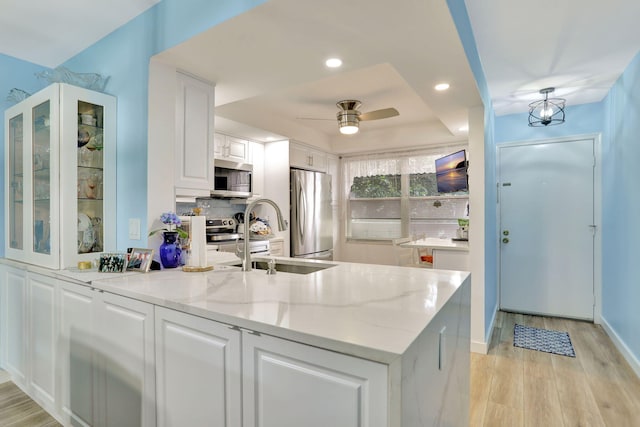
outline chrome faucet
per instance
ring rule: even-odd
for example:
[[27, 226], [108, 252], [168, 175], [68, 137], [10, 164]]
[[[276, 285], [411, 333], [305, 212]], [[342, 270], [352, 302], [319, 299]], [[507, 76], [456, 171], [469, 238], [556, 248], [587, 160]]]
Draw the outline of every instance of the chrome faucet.
[[244, 238], [242, 271], [252, 271], [251, 262], [250, 247], [249, 243], [250, 237], [250, 220], [249, 220], [251, 211], [259, 204], [264, 203], [270, 204], [276, 210], [279, 231], [284, 231], [287, 229], [287, 225], [283, 217], [280, 209], [276, 203], [270, 199], [262, 198], [253, 201], [246, 207], [244, 215]]

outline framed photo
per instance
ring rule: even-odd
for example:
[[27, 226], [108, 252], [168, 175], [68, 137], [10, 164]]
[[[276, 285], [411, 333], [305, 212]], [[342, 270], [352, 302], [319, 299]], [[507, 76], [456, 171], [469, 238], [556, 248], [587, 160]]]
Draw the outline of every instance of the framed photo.
[[100, 255], [100, 259], [98, 271], [105, 273], [118, 273], [123, 272], [125, 267], [126, 261], [126, 254], [122, 252], [117, 252], [113, 253], [103, 253]]
[[131, 271], [148, 272], [153, 258], [153, 249], [133, 248], [130, 253], [128, 262], [126, 270]]

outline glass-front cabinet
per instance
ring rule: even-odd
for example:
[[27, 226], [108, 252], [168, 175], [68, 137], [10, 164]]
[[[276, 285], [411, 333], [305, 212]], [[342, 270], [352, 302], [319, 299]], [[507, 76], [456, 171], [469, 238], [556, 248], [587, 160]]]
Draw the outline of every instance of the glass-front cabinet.
[[116, 250], [115, 234], [116, 200], [115, 196], [116, 102], [115, 97], [65, 84], [55, 83], [5, 111], [5, 253], [8, 258], [56, 269], [75, 267], [79, 261], [94, 261], [100, 252]]

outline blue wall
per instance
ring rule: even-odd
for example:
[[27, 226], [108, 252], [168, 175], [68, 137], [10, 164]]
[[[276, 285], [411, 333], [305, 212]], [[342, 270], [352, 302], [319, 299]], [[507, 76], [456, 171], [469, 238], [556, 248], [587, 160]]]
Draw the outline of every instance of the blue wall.
[[638, 252], [635, 248], [640, 231], [640, 192], [638, 188], [640, 181], [640, 169], [637, 163], [640, 153], [640, 53], [631, 63], [602, 102], [567, 107], [565, 124], [546, 128], [528, 128], [526, 113], [496, 117], [496, 143], [545, 139], [585, 134], [602, 133], [602, 139], [602, 318], [619, 338], [636, 360], [640, 361], [640, 335], [636, 332], [640, 322], [638, 306], [640, 299], [640, 287], [633, 268]]
[[[4, 111], [15, 104], [6, 100], [8, 94], [11, 89], [16, 88], [20, 89], [32, 94], [45, 87], [48, 83], [44, 80], [36, 78], [35, 74], [48, 69], [44, 67], [8, 56], [0, 54], [0, 111]], [[5, 221], [4, 212], [5, 182], [4, 167], [4, 142], [0, 151], [0, 165], [2, 165], [2, 172], [0, 175], [0, 216], [3, 225]], [[0, 256], [4, 256], [5, 241], [4, 228], [0, 232]], [[0, 121], [0, 141], [4, 141], [4, 113], [3, 117]]]
[[640, 54], [638, 54], [615, 84], [604, 101], [607, 113], [605, 127], [607, 137], [603, 142], [603, 176], [602, 191], [603, 219], [602, 230], [603, 278], [602, 317], [625, 344], [638, 363], [640, 359], [640, 335], [637, 330], [640, 325], [640, 285], [635, 267], [639, 253], [637, 246], [640, 233], [640, 168], [638, 164], [640, 157]]
[[117, 245], [120, 250], [132, 246], [140, 246], [142, 242], [128, 240], [128, 218], [140, 218], [144, 237], [148, 228], [146, 223], [147, 177], [147, 143], [153, 150], [153, 141], [147, 142], [148, 90], [149, 59], [154, 55], [176, 45], [213, 26], [264, 2], [264, 0], [246, 0], [227, 2], [200, 0], [163, 0], [155, 6], [61, 65], [77, 72], [97, 72], [111, 77], [105, 92], [117, 96], [117, 220], [118, 226]]
[[485, 117], [484, 141], [485, 156], [484, 161], [485, 165], [485, 225], [485, 267], [484, 288], [485, 298], [484, 310], [485, 340], [490, 336], [492, 326], [491, 321], [498, 306], [497, 253], [497, 221], [495, 205], [496, 201], [496, 187], [492, 184], [496, 182], [495, 166], [496, 150], [494, 140], [494, 114], [489, 90], [475, 42], [471, 25], [465, 5], [464, 0], [447, 0], [448, 5], [471, 69], [474, 75], [479, 92], [484, 105]]

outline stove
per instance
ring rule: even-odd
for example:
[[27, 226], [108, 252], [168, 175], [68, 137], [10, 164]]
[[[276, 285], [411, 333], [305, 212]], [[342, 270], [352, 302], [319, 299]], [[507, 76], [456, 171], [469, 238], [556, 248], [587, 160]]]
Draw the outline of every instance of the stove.
[[238, 224], [235, 219], [222, 217], [220, 218], [210, 218], [206, 219], [206, 239], [208, 243], [213, 243], [229, 241], [233, 241], [241, 239], [241, 235], [236, 230]]
[[[236, 231], [239, 224], [234, 218], [208, 218], [206, 221], [206, 239], [208, 244], [217, 246], [217, 250], [223, 252], [234, 252], [241, 251], [244, 244], [242, 235]], [[270, 244], [269, 240], [257, 241], [249, 240], [250, 253], [255, 254], [268, 255], [270, 252]]]

